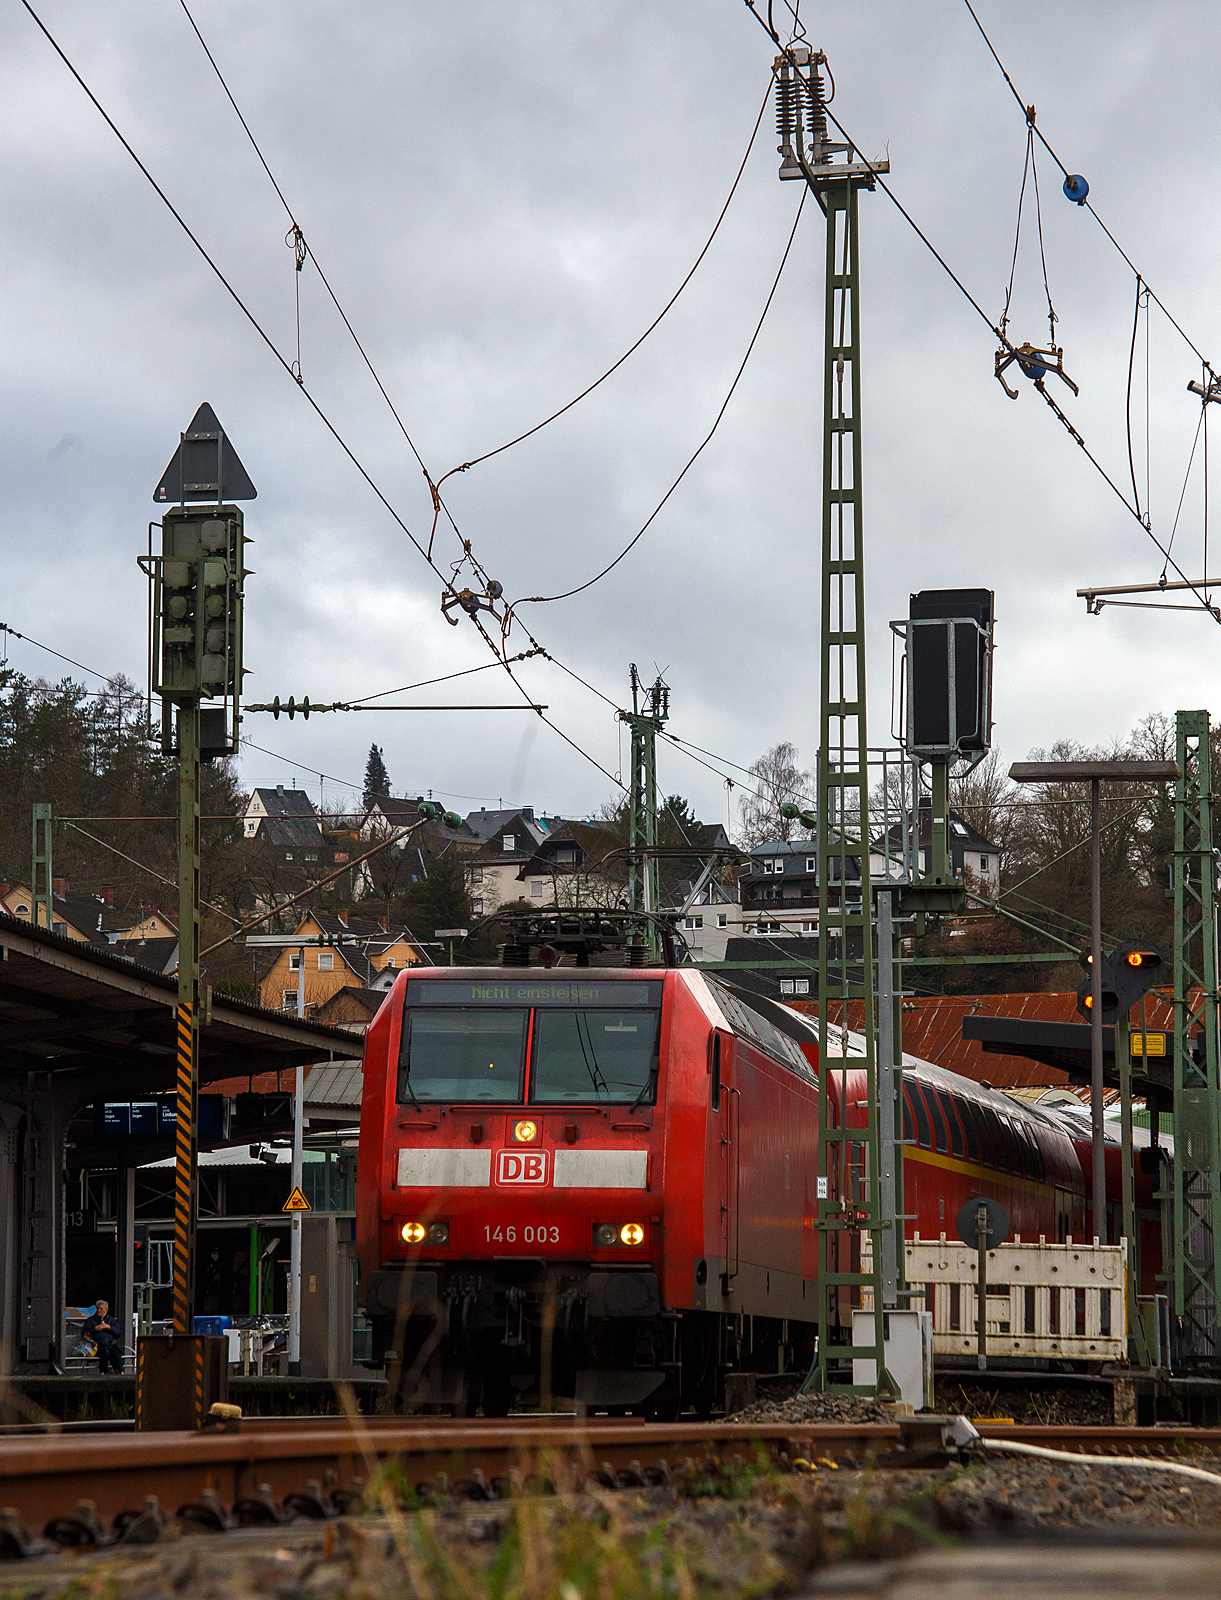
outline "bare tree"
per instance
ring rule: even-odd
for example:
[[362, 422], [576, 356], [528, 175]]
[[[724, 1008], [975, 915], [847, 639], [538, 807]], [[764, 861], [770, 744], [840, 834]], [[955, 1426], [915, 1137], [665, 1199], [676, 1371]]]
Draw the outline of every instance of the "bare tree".
[[814, 773], [798, 766], [798, 750], [790, 741], [782, 741], [769, 749], [749, 767], [752, 792], [743, 794], [739, 800], [740, 825], [739, 842], [748, 849], [771, 840], [787, 840], [806, 837], [809, 832], [798, 820], [782, 817], [781, 808], [787, 801], [813, 808]]

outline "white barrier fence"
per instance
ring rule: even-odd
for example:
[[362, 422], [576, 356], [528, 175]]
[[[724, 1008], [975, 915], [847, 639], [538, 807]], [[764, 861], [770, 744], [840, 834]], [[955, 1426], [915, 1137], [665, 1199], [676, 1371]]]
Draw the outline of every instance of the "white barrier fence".
[[[996, 1357], [1041, 1357], [1054, 1360], [1127, 1361], [1128, 1350], [1126, 1275], [1127, 1244], [1084, 1244], [1068, 1238], [1064, 1244], [1049, 1244], [1042, 1235], [1036, 1243], [1023, 1243], [1019, 1234], [1012, 1242], [987, 1251], [985, 1320], [989, 1354]], [[905, 1278], [911, 1291], [924, 1287], [924, 1309], [933, 1314], [934, 1354], [968, 1356], [977, 1350], [978, 1251], [942, 1234], [936, 1240], [915, 1236], [905, 1247]], [[862, 1269], [869, 1258], [868, 1235], [862, 1237]]]

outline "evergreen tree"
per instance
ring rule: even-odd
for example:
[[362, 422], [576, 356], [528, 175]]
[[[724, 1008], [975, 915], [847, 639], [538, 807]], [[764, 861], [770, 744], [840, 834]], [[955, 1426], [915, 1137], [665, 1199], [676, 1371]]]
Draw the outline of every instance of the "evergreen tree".
[[363, 788], [363, 799], [366, 807], [371, 806], [376, 799], [390, 795], [390, 778], [384, 762], [384, 751], [375, 743], [371, 745], [366, 765]]

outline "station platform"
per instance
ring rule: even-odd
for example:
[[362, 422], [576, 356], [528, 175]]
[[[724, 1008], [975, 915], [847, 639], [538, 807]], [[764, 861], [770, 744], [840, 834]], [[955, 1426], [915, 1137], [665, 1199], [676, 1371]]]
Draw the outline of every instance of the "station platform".
[[[0, 1425], [35, 1423], [48, 1419], [76, 1422], [131, 1419], [134, 1415], [135, 1379], [131, 1376], [71, 1375], [15, 1376], [0, 1384]], [[362, 1414], [374, 1414], [379, 1410], [387, 1388], [385, 1377], [369, 1376], [339, 1382], [326, 1379], [268, 1376], [230, 1376], [227, 1383], [230, 1400], [249, 1416], [338, 1415], [344, 1410], [338, 1391], [341, 1387], [349, 1391]]]

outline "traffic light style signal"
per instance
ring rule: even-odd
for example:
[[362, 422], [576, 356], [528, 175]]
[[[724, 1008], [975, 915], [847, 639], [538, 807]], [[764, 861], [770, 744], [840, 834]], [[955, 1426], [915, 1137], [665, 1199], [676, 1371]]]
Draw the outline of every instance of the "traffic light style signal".
[[[1165, 963], [1161, 951], [1149, 941], [1131, 940], [1120, 943], [1112, 953], [1103, 955], [1101, 974], [1101, 1015], [1104, 1023], [1113, 1023], [1128, 1014], [1132, 1007], [1152, 988], [1161, 982]], [[1088, 976], [1077, 992], [1077, 1010], [1084, 1018], [1091, 1019], [1093, 1012], [1092, 952], [1082, 951], [1078, 960]]]
[[169, 706], [211, 701], [227, 712], [225, 736], [226, 754], [235, 750], [242, 677], [242, 622], [246, 540], [242, 512], [232, 504], [201, 507], [183, 505], [167, 511], [162, 520], [162, 552], [145, 568], [153, 582], [152, 651], [155, 690], [163, 699], [163, 742], [171, 748]]
[[148, 1223], [134, 1223], [133, 1236], [132, 1279], [133, 1285], [140, 1286], [148, 1284], [150, 1275], [150, 1231]]

